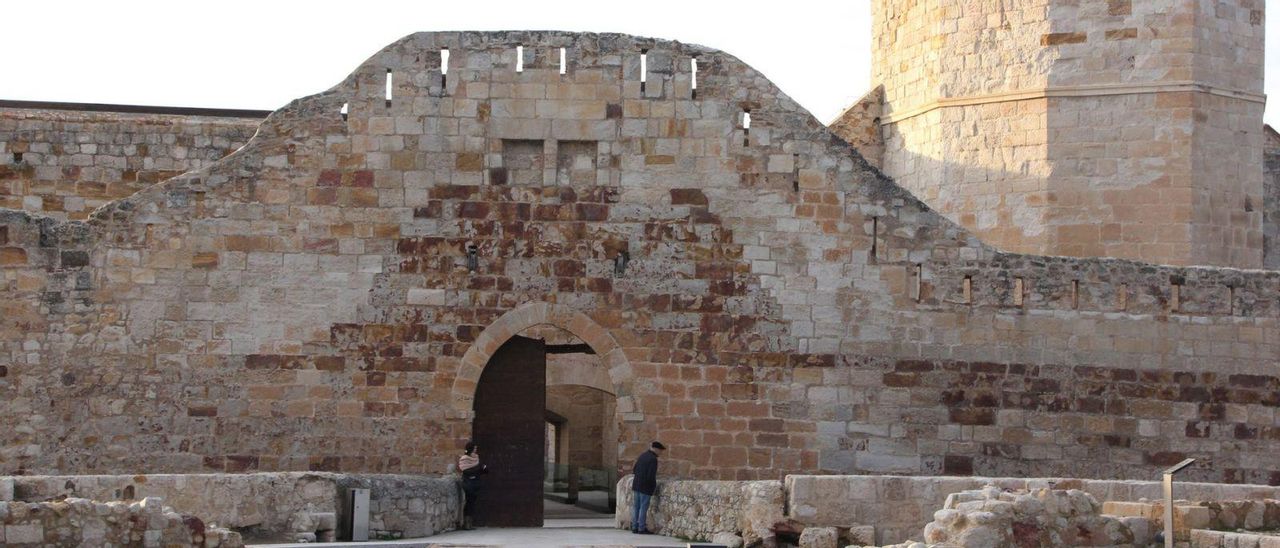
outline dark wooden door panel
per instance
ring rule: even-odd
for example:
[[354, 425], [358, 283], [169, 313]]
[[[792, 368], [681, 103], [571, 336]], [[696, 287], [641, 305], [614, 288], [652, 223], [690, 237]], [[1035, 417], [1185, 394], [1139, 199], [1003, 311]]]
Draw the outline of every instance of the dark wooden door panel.
[[480, 524], [493, 527], [541, 527], [543, 517], [543, 485], [545, 441], [546, 355], [544, 341], [516, 336], [504, 344], [492, 357], [481, 375], [474, 402], [473, 438], [478, 445], [482, 461], [488, 465], [490, 471], [483, 479], [483, 493], [478, 499], [476, 521]]

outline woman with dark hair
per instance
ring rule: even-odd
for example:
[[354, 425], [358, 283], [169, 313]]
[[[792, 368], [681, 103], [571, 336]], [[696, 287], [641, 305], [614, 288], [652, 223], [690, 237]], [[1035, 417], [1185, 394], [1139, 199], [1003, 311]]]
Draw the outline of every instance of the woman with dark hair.
[[466, 444], [465, 453], [458, 458], [458, 468], [462, 476], [462, 484], [465, 500], [463, 507], [463, 517], [462, 530], [470, 530], [474, 529], [473, 520], [475, 505], [480, 489], [480, 475], [487, 473], [487, 465], [481, 463], [477, 450], [478, 446], [473, 441]]

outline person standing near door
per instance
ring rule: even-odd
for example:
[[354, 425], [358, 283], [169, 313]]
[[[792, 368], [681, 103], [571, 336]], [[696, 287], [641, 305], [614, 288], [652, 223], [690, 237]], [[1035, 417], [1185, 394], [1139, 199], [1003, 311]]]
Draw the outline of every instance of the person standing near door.
[[632, 483], [633, 501], [631, 528], [632, 532], [638, 534], [652, 534], [647, 528], [646, 519], [651, 499], [656, 492], [657, 484], [658, 458], [667, 448], [658, 441], [653, 441], [649, 449], [643, 453], [636, 459], [633, 469], [633, 479]]
[[487, 465], [481, 463], [478, 453], [478, 446], [473, 442], [468, 442], [465, 449], [465, 453], [458, 458], [458, 468], [462, 476], [462, 484], [465, 497], [463, 508], [463, 522], [461, 526], [461, 530], [470, 530], [474, 529], [473, 520], [474, 512], [480, 488], [480, 475], [487, 473]]

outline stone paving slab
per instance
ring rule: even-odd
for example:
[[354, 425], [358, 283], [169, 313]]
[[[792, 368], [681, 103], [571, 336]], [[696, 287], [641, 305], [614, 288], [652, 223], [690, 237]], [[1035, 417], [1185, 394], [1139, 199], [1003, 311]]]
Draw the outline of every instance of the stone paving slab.
[[688, 542], [676, 538], [657, 535], [636, 535], [626, 531], [598, 525], [603, 521], [612, 523], [612, 519], [557, 520], [553, 525], [538, 528], [483, 528], [470, 531], [454, 531], [426, 538], [356, 543], [321, 543], [269, 544], [255, 545], [261, 548], [313, 548], [321, 546], [338, 546], [368, 548], [464, 548], [501, 546], [539, 548], [652, 548], [687, 546]]

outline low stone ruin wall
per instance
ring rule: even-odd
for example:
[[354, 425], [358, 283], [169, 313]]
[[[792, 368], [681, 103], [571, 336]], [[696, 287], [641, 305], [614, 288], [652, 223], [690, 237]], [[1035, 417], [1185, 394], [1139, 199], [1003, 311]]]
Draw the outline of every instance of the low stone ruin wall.
[[[651, 529], [665, 534], [705, 541], [711, 540], [718, 534], [740, 534], [749, 545], [753, 540], [773, 538], [773, 531], [795, 535], [806, 529], [832, 528], [839, 537], [868, 537], [865, 543], [883, 545], [923, 539], [924, 529], [946, 505], [949, 496], [990, 486], [1000, 491], [1033, 492], [1041, 489], [1074, 490], [1096, 501], [1120, 501], [1159, 500], [1162, 496], [1160, 482], [1042, 478], [1010, 478], [899, 476], [820, 476], [792, 475], [781, 481], [661, 481], [647, 521]], [[1175, 498], [1196, 501], [1242, 501], [1280, 498], [1280, 487], [1236, 484], [1189, 483], [1176, 483]], [[632, 499], [629, 476], [619, 481], [616, 523], [620, 528], [629, 528]], [[874, 535], [868, 532], [867, 526], [874, 526]]]
[[1206, 530], [1192, 530], [1190, 535], [1189, 548], [1219, 548], [1223, 547], [1240, 548], [1280, 548], [1280, 532], [1261, 533], [1257, 532], [1230, 532]]
[[370, 488], [370, 538], [413, 538], [430, 536], [454, 529], [460, 516], [461, 492], [455, 479], [404, 475], [339, 475], [336, 479], [336, 486], [340, 492], [348, 488]]
[[104, 501], [160, 497], [178, 512], [199, 516], [211, 523], [267, 538], [283, 538], [314, 531], [313, 524], [329, 522], [328, 517], [338, 513], [340, 497], [346, 488], [362, 487], [371, 489], [371, 533], [387, 538], [425, 536], [452, 529], [461, 504], [454, 478], [400, 475], [282, 472], [278, 473], [219, 474], [96, 475], [88, 476], [22, 476], [0, 477], [0, 500], [4, 500], [5, 485], [12, 484], [12, 500], [38, 502], [73, 497]]
[[[660, 481], [658, 491], [652, 501], [646, 522], [650, 529], [669, 536], [701, 540], [711, 540], [725, 534], [739, 535], [749, 544], [770, 536], [769, 527], [783, 519], [783, 500], [782, 483], [776, 481]], [[631, 487], [632, 475], [619, 480], [617, 495], [616, 526], [625, 529], [630, 529], [633, 498]]]
[[180, 514], [164, 506], [160, 498], [148, 498], [135, 502], [99, 502], [78, 498], [69, 498], [61, 501], [32, 503], [22, 502], [0, 502], [0, 546], [20, 547], [53, 546], [187, 546], [203, 548], [238, 548], [244, 545], [239, 534], [223, 528], [212, 527], [197, 516]]
[[[902, 476], [787, 476], [785, 490], [790, 518], [806, 526], [848, 527], [862, 525], [875, 525], [877, 543], [887, 544], [920, 539], [925, 525], [933, 519], [934, 512], [943, 507], [948, 495], [992, 485], [1005, 490], [1029, 491], [1041, 488], [1077, 489], [1091, 495], [1100, 501], [1137, 501], [1142, 498], [1157, 500], [1162, 497], [1160, 482], [1039, 478], [1009, 478]], [[1256, 500], [1280, 498], [1280, 487], [1236, 484], [1176, 483], [1174, 496], [1179, 499], [1212, 501], [1235, 500]]]

